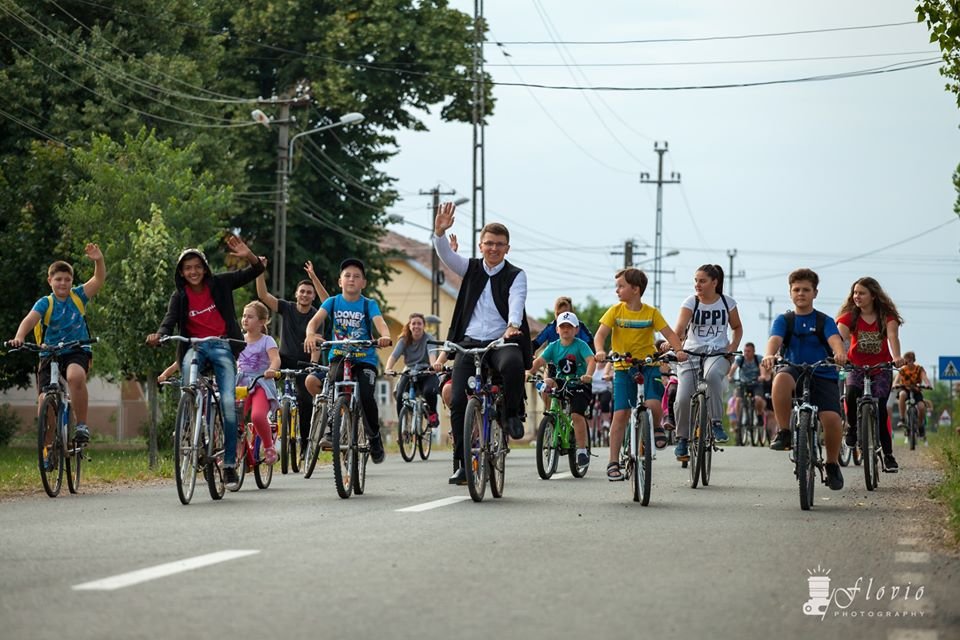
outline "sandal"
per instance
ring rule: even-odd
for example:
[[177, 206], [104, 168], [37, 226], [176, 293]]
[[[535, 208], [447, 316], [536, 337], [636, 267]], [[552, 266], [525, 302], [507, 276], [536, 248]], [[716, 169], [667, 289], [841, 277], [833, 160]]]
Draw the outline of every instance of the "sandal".
[[612, 482], [619, 481], [623, 481], [624, 479], [619, 463], [620, 462], [610, 462], [607, 466], [607, 471], [606, 471], [608, 480]]
[[659, 426], [654, 428], [654, 442], [656, 449], [664, 449], [667, 444], [667, 439], [666, 434], [664, 428]]

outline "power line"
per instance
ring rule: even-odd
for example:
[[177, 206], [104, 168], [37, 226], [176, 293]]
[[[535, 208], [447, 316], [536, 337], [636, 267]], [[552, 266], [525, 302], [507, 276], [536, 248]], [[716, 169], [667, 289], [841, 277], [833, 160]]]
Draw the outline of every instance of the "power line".
[[[927, 56], [938, 55], [938, 50], [920, 51], [890, 52], [881, 53], [794, 57], [778, 58], [706, 60], [684, 61], [630, 62], [574, 63], [561, 64], [553, 63], [513, 63], [517, 68], [541, 68], [564, 67], [591, 68], [657, 67], [662, 66], [693, 66], [776, 63], [793, 62], [810, 62], [885, 57], [922, 55]], [[488, 64], [489, 67], [506, 67], [511, 65], [505, 64]]]
[[[695, 42], [780, 37], [824, 33], [885, 28], [909, 25], [916, 25], [917, 21], [905, 21], [903, 22], [822, 28], [817, 29], [733, 35], [689, 37], [623, 40], [589, 41], [567, 41], [560, 44], [577, 45], [608, 45]], [[551, 41], [501, 41], [496, 44], [513, 45], [539, 45], [556, 44]]]

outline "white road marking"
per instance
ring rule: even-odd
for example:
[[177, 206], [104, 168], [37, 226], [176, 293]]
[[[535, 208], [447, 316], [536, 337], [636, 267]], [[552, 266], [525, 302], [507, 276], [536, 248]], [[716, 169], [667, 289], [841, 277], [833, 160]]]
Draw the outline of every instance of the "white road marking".
[[425, 511], [458, 503], [470, 499], [470, 496], [454, 496], [408, 507], [394, 510], [397, 512], [407, 512], [412, 513]]
[[899, 585], [906, 585], [911, 582], [914, 587], [924, 584], [927, 579], [926, 574], [918, 572], [903, 572], [899, 573], [894, 573], [892, 576], [893, 583]]
[[152, 580], [211, 565], [259, 553], [259, 550], [226, 550], [172, 562], [73, 586], [73, 590], [110, 591], [131, 586]]
[[926, 616], [931, 615], [935, 612], [935, 605], [933, 601], [930, 597], [924, 597], [920, 600], [915, 600], [912, 593], [909, 599], [899, 598], [890, 603], [890, 609], [897, 612], [906, 613], [921, 613]]
[[900, 563], [911, 563], [918, 564], [930, 562], [930, 554], [926, 552], [896, 551], [895, 554], [895, 562]]
[[934, 630], [904, 629], [897, 629], [889, 632], [888, 636], [888, 640], [938, 640], [938, 632]]
[[898, 545], [909, 546], [915, 546], [919, 544], [921, 538], [913, 537], [906, 537], [898, 539]]
[[557, 472], [559, 473], [555, 473], [552, 477], [554, 479], [564, 479], [571, 478], [573, 477], [571, 473], [567, 472]]

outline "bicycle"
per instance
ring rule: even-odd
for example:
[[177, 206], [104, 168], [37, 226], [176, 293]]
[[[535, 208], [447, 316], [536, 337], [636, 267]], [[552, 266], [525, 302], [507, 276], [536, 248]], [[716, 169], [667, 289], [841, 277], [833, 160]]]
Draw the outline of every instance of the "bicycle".
[[24, 343], [19, 347], [11, 348], [8, 353], [24, 350], [37, 353], [46, 352], [50, 354], [50, 383], [41, 389], [43, 395], [38, 416], [38, 466], [44, 490], [50, 498], [57, 497], [62, 487], [63, 476], [66, 469], [68, 489], [71, 494], [79, 493], [81, 478], [81, 464], [85, 456], [86, 443], [78, 443], [75, 439], [76, 418], [72, 408], [68, 385], [59, 365], [58, 357], [71, 349], [98, 343], [98, 338], [61, 342], [55, 346]]
[[[174, 455], [175, 475], [178, 497], [183, 505], [189, 504], [193, 496], [198, 470], [202, 468], [212, 500], [221, 500], [225, 493], [222, 470], [224, 446], [225, 439], [218, 392], [215, 379], [200, 372], [198, 361], [191, 347], [187, 354], [190, 358], [187, 376], [183, 381], [176, 417], [174, 437]], [[160, 337], [160, 342], [179, 341], [192, 345], [210, 341], [230, 342], [230, 339], [216, 337], [194, 338], [172, 335]]]
[[879, 440], [878, 401], [872, 394], [872, 379], [870, 374], [876, 371], [893, 370], [893, 363], [887, 362], [869, 366], [846, 365], [846, 370], [862, 372], [863, 378], [863, 394], [857, 403], [857, 422], [858, 446], [861, 448], [866, 490], [871, 491], [876, 489], [879, 483], [879, 470], [887, 471], [883, 461], [883, 452]]
[[737, 425], [736, 446], [745, 446], [749, 440], [751, 446], [764, 446], [765, 427], [756, 425], [756, 412], [753, 389], [756, 383], [746, 383], [738, 381], [740, 404], [740, 417]]
[[286, 475], [290, 469], [295, 473], [299, 473], [300, 469], [298, 453], [299, 429], [299, 410], [296, 396], [295, 381], [285, 379], [283, 393], [280, 399], [280, 405], [276, 412], [275, 421], [277, 432], [279, 436], [279, 455], [281, 466], [281, 473]]
[[320, 441], [324, 434], [331, 431], [329, 407], [332, 403], [332, 387], [330, 387], [329, 370], [328, 366], [312, 363], [302, 370], [285, 369], [280, 371], [285, 377], [285, 395], [289, 378], [291, 381], [295, 376], [303, 372], [321, 372], [325, 373], [322, 390], [313, 398], [310, 428], [307, 440], [304, 447], [304, 478], [311, 478], [316, 466], [321, 450]]
[[409, 378], [406, 394], [402, 397], [398, 425], [398, 443], [401, 456], [405, 462], [411, 462], [419, 451], [420, 460], [427, 460], [432, 450], [433, 427], [428, 423], [424, 426], [427, 411], [426, 400], [417, 390], [417, 381], [424, 377], [436, 375], [431, 368], [418, 367], [413, 369], [407, 369], [399, 375], [405, 375]]
[[682, 465], [689, 468], [691, 488], [695, 489], [701, 482], [704, 487], [709, 485], [712, 466], [712, 453], [725, 451], [716, 445], [709, 413], [709, 390], [705, 375], [705, 366], [708, 358], [740, 355], [741, 352], [722, 351], [707, 353], [684, 350], [685, 353], [698, 358], [696, 373], [696, 390], [690, 400], [689, 464]]
[[609, 423], [604, 425], [600, 394], [593, 394], [590, 406], [590, 417], [588, 425], [589, 433], [589, 440], [591, 445], [597, 447], [605, 447], [609, 446]]
[[488, 353], [496, 349], [519, 346], [499, 338], [482, 347], [467, 348], [452, 342], [430, 342], [442, 345], [444, 350], [455, 351], [474, 360], [476, 374], [468, 379], [467, 388], [468, 400], [464, 417], [463, 450], [463, 464], [470, 496], [476, 503], [483, 500], [488, 478], [493, 498], [502, 498], [505, 480], [505, 458], [509, 450], [506, 443], [506, 436], [501, 420], [504, 416], [502, 388], [494, 383], [491, 372], [484, 368], [483, 360]]
[[[244, 401], [252, 391], [257, 383], [263, 376], [256, 377], [248, 386], [236, 386], [235, 393], [238, 421], [237, 464], [238, 483], [227, 488], [233, 492], [239, 491], [242, 486], [248, 467], [253, 470], [257, 487], [264, 490], [269, 487], [272, 481], [273, 473], [273, 465], [265, 464], [265, 451], [268, 447], [255, 432], [253, 424], [245, 419], [248, 415], [244, 413]], [[274, 443], [277, 438], [276, 425], [272, 423], [271, 428]]]
[[360, 428], [364, 423], [364, 417], [359, 398], [359, 383], [352, 378], [353, 360], [357, 354], [357, 349], [365, 349], [377, 346], [377, 341], [369, 340], [333, 340], [320, 343], [320, 348], [325, 350], [340, 346], [347, 349], [342, 356], [341, 365], [343, 369], [342, 381], [334, 382], [334, 399], [330, 412], [332, 416], [332, 436], [334, 477], [336, 489], [340, 498], [347, 499], [353, 494], [360, 495], [364, 494], [366, 468], [370, 453], [369, 439], [365, 428]]
[[655, 458], [654, 445], [654, 428], [652, 412], [645, 404], [643, 366], [648, 366], [661, 361], [668, 361], [675, 356], [663, 354], [645, 358], [633, 358], [630, 353], [621, 354], [611, 351], [605, 359], [611, 362], [626, 362], [632, 366], [636, 364], [636, 372], [633, 377], [637, 387], [636, 405], [630, 414], [630, 418], [620, 446], [619, 464], [625, 476], [630, 482], [634, 502], [640, 502], [642, 506], [648, 506], [652, 489], [652, 462]]
[[810, 510], [814, 503], [815, 478], [818, 471], [822, 483], [826, 484], [825, 461], [822, 450], [822, 426], [819, 419], [819, 408], [811, 403], [811, 385], [814, 371], [820, 367], [835, 366], [829, 358], [810, 364], [798, 364], [778, 357], [778, 363], [795, 368], [799, 371], [798, 381], [802, 384], [800, 398], [795, 398], [791, 413], [790, 424], [793, 445], [791, 450], [795, 467], [794, 472], [798, 481], [800, 506], [802, 510]]
[[[567, 455], [571, 473], [576, 478], [584, 477], [589, 467], [589, 457], [591, 453], [590, 439], [588, 436], [586, 445], [588, 456], [588, 464], [580, 466], [577, 462], [577, 446], [573, 424], [569, 409], [569, 391], [582, 385], [578, 382], [559, 380], [562, 384], [549, 390], [551, 402], [538, 427], [536, 438], [536, 463], [539, 476], [545, 480], [549, 480], [557, 470], [560, 455]], [[538, 375], [529, 380], [535, 383], [538, 391], [544, 390], [544, 378]]]
[[910, 450], [915, 450], [919, 434], [921, 421], [917, 407], [917, 403], [913, 391], [917, 389], [931, 389], [931, 387], [926, 385], [909, 386], [901, 385], [897, 385], [892, 388], [898, 391], [906, 391], [906, 406], [905, 433], [909, 446]]

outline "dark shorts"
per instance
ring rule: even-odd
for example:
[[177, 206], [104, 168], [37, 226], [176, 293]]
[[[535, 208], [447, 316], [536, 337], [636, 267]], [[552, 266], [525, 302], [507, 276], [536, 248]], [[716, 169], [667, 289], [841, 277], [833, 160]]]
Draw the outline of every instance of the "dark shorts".
[[[841, 405], [839, 387], [836, 379], [831, 379], [813, 376], [811, 386], [811, 403], [817, 406], [819, 412], [832, 411], [839, 414], [842, 412]], [[777, 369], [777, 375], [786, 374], [791, 376], [797, 382], [799, 374], [798, 370], [792, 367], [782, 366]], [[798, 382], [794, 397], [799, 397], [802, 392], [801, 386]]]
[[572, 414], [585, 415], [587, 408], [590, 403], [590, 399], [592, 395], [589, 387], [581, 385], [577, 385], [564, 390], [564, 400]]
[[736, 391], [737, 397], [743, 398], [745, 392], [751, 392], [756, 397], [763, 397], [763, 383], [759, 382], [744, 384], [737, 384]]
[[[65, 379], [67, 373], [67, 369], [70, 364], [76, 364], [82, 367], [85, 372], [89, 372], [90, 365], [92, 361], [92, 353], [85, 351], [75, 351], [61, 355], [58, 360], [61, 374]], [[37, 375], [37, 387], [40, 391], [51, 383], [51, 364], [52, 358], [43, 358], [38, 366]]]
[[605, 390], [593, 395], [598, 399], [601, 413], [610, 413], [612, 406], [612, 397], [613, 395], [611, 390]]
[[912, 397], [913, 401], [916, 403], [922, 402], [924, 400], [922, 391], [918, 389], [910, 389], [908, 390], [900, 390], [906, 393], [908, 397]]

